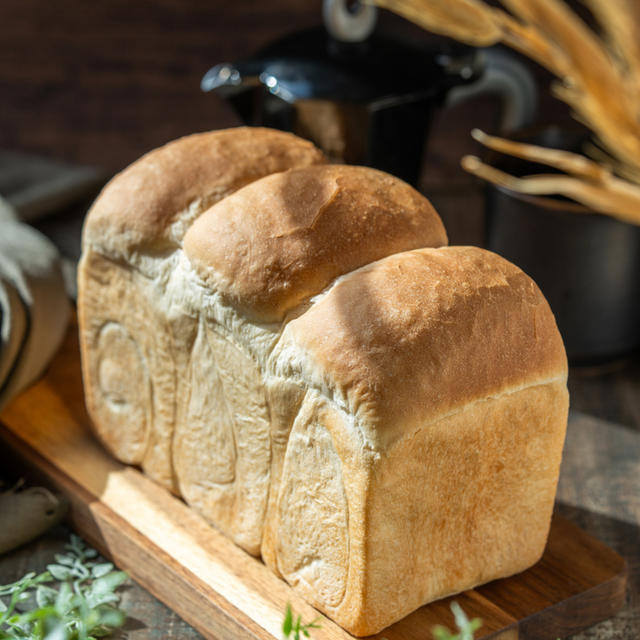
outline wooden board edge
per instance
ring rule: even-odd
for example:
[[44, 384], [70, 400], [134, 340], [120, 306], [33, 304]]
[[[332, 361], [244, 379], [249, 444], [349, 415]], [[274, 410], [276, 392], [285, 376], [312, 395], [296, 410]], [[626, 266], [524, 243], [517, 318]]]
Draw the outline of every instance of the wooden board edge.
[[610, 579], [524, 619], [519, 622], [519, 640], [538, 640], [542, 638], [565, 638], [578, 633], [612, 617], [625, 605], [627, 589], [628, 569], [628, 564], [625, 559], [621, 571]]
[[[47, 484], [66, 498], [70, 504], [68, 519], [71, 526], [76, 531], [103, 555], [129, 574], [132, 579], [171, 609], [206, 638], [213, 640], [225, 640], [231, 637], [241, 637], [250, 640], [276, 640], [273, 635], [258, 625], [243, 612], [235, 607], [214, 590], [186, 569], [180, 566], [162, 549], [145, 538], [125, 520], [99, 501], [80, 485], [58, 469], [43, 456], [24, 443], [0, 422], [0, 439], [5, 440], [19, 459], [19, 463], [30, 471], [30, 477]], [[136, 541], [134, 554], [130, 544], [125, 544], [127, 539]], [[197, 585], [197, 589], [187, 588], [186, 584]]]
[[[72, 505], [70, 520], [73, 527], [101, 552], [130, 573], [131, 577], [177, 613], [207, 638], [246, 638], [252, 640], [274, 640], [274, 636], [187, 569], [178, 563], [157, 544], [153, 544], [130, 524], [25, 441], [11, 428], [0, 423], [0, 439], [6, 442], [10, 451], [18, 455], [22, 464], [69, 499]], [[624, 605], [626, 590], [626, 561], [610, 548], [598, 541], [610, 556], [620, 559], [621, 571], [610, 579], [565, 600], [556, 603], [504, 628], [482, 636], [482, 640], [539, 640], [543, 638], [553, 639], [575, 633], [612, 616]], [[592, 537], [561, 516], [555, 513], [554, 518], [558, 518], [584, 536]], [[583, 597], [587, 599], [586, 613]], [[344, 638], [353, 637], [345, 632]]]

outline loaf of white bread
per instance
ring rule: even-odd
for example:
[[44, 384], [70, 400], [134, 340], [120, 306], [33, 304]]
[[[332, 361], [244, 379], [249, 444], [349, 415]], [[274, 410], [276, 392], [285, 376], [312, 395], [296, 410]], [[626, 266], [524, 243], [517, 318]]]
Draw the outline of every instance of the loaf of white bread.
[[374, 169], [326, 164], [319, 150], [293, 135], [264, 129], [240, 128], [185, 137], [148, 154], [110, 181], [86, 218], [79, 278], [80, 339], [87, 406], [98, 437], [119, 460], [135, 465], [174, 492], [251, 554], [258, 555], [310, 602], [356, 636], [375, 633], [427, 602], [524, 570], [540, 559], [548, 534], [567, 419], [566, 357], [553, 315], [535, 283], [519, 269], [493, 253], [472, 247], [448, 247], [442, 222], [427, 200], [404, 182]]

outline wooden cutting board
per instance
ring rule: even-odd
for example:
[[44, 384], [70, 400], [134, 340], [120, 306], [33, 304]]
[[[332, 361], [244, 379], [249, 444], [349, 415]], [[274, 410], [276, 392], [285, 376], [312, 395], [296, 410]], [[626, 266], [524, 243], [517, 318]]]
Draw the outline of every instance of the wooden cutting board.
[[[1, 455], [24, 466], [69, 498], [71, 525], [92, 544], [208, 638], [272, 640], [279, 637], [284, 611], [287, 603], [308, 622], [319, 617], [322, 628], [313, 632], [313, 640], [348, 640], [353, 637], [308, 605], [259, 561], [245, 553], [176, 498], [134, 469], [112, 460], [91, 435], [84, 406], [76, 329], [73, 325], [65, 343], [43, 380], [15, 400], [2, 414], [0, 427]], [[442, 624], [454, 628], [449, 603], [454, 598], [470, 617], [482, 617], [483, 625], [475, 638], [544, 640], [565, 637], [613, 615], [625, 603], [626, 563], [619, 555], [556, 514], [553, 520], [548, 545], [542, 560], [526, 572], [423, 607], [375, 637], [390, 640], [430, 640], [433, 625]]]

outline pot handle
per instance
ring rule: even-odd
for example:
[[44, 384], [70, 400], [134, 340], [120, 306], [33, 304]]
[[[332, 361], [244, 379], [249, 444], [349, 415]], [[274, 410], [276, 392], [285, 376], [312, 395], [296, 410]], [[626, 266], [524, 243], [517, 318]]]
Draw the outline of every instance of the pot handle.
[[498, 128], [502, 134], [530, 125], [534, 119], [538, 102], [538, 94], [535, 81], [527, 67], [507, 51], [497, 47], [480, 50], [478, 61], [483, 72], [480, 78], [473, 83], [457, 86], [449, 90], [444, 103], [447, 107], [456, 105], [481, 95], [494, 94], [501, 98], [502, 108]]

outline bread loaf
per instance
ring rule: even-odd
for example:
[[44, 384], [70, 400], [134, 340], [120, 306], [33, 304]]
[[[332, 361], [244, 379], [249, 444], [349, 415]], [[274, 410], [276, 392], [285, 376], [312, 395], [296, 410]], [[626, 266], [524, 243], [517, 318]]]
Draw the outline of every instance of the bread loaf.
[[370, 168], [325, 165], [314, 147], [289, 135], [265, 130], [238, 129], [186, 138], [146, 156], [107, 186], [87, 217], [79, 282], [79, 319], [87, 405], [98, 435], [120, 460], [135, 464], [176, 492], [247, 551], [258, 556], [317, 607], [356, 636], [375, 633], [424, 603], [527, 568], [541, 556], [548, 532], [567, 418], [566, 359], [552, 313], [535, 284], [519, 269], [490, 252], [470, 247], [449, 247], [441, 221], [427, 200], [403, 182]]
[[78, 309], [86, 403], [98, 437], [117, 458], [127, 463], [140, 465], [150, 477], [177, 492], [171, 457], [171, 442], [179, 408], [177, 399], [184, 393], [182, 373], [188, 363], [197, 327], [197, 314], [186, 314], [164, 295], [178, 263], [183, 235], [196, 218], [211, 205], [258, 178], [294, 167], [302, 167], [324, 162], [323, 155], [311, 144], [288, 134], [265, 129], [242, 128], [189, 136], [147, 154], [114, 178], [102, 191], [87, 217], [83, 233], [83, 251], [78, 274]]
[[290, 433], [278, 495], [266, 525], [277, 566], [284, 578], [299, 589], [308, 600], [358, 636], [374, 633], [425, 603], [522, 570], [534, 564], [543, 552], [550, 522], [567, 417], [566, 363], [561, 341], [548, 306], [534, 283], [524, 273], [494, 254], [473, 247], [448, 247], [399, 253], [344, 276], [304, 314], [288, 323], [269, 361], [270, 385], [298, 383], [305, 392]]

